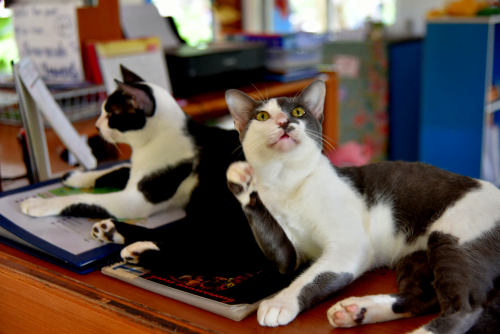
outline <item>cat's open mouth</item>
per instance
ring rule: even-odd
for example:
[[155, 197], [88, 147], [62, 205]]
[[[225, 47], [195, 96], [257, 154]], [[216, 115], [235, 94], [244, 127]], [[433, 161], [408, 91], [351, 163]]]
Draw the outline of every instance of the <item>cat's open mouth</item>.
[[292, 136], [288, 133], [284, 132], [277, 140], [270, 145], [271, 146], [280, 150], [286, 151], [294, 147], [298, 144], [298, 140], [297, 140]]

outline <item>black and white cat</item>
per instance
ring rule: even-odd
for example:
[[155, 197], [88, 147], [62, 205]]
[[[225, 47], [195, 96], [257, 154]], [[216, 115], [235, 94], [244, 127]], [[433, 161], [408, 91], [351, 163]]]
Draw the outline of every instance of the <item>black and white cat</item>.
[[440, 310], [440, 316], [413, 333], [483, 333], [487, 328], [491, 333], [500, 331], [498, 278], [500, 274], [500, 190], [490, 183], [455, 174], [421, 163], [385, 162], [360, 167], [334, 168], [321, 152], [322, 144], [321, 126], [325, 93], [325, 84], [317, 80], [295, 98], [276, 98], [257, 102], [239, 90], [228, 90], [226, 100], [240, 137], [247, 162], [236, 162], [227, 170], [227, 177], [232, 189], [247, 214], [253, 232], [263, 251], [285, 271], [292, 271], [302, 263], [310, 261], [310, 265], [289, 286], [273, 297], [261, 303], [258, 310], [258, 322], [264, 326], [276, 326], [288, 324], [301, 312], [345, 286], [370, 269], [386, 265], [396, 267], [400, 292], [396, 295], [379, 295], [349, 298], [334, 305], [327, 312], [328, 321], [335, 327], [348, 327], [400, 318]]
[[96, 124], [101, 135], [110, 142], [128, 144], [133, 148], [129, 166], [122, 165], [106, 170], [70, 173], [63, 182], [70, 187], [120, 187], [121, 191], [105, 194], [87, 194], [45, 199], [39, 198], [28, 199], [21, 204], [22, 212], [32, 216], [65, 215], [104, 218], [130, 218], [145, 217], [172, 207], [181, 207], [186, 209], [186, 219], [170, 224], [160, 231], [156, 229], [152, 230], [119, 222], [115, 219], [109, 219], [96, 223], [92, 229], [93, 236], [101, 241], [130, 244], [121, 251], [123, 258], [156, 270], [176, 268], [180, 270], [185, 266], [200, 271], [221, 271], [246, 269], [251, 270], [255, 266], [267, 265], [267, 260], [257, 246], [240, 205], [228, 189], [225, 173], [231, 162], [244, 159], [237, 132], [201, 125], [186, 115], [167, 91], [145, 81], [122, 66], [123, 83], [117, 81], [118, 87], [104, 102], [101, 114]]

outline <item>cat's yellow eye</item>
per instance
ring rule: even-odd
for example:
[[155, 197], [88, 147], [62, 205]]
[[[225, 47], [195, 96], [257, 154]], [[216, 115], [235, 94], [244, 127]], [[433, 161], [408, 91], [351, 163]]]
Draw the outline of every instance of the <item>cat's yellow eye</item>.
[[268, 112], [264, 111], [259, 111], [261, 112], [258, 112], [255, 118], [256, 120], [261, 121], [266, 121], [270, 117]]
[[297, 118], [302, 117], [305, 113], [304, 109], [301, 107], [297, 107], [292, 110], [292, 116], [297, 117]]

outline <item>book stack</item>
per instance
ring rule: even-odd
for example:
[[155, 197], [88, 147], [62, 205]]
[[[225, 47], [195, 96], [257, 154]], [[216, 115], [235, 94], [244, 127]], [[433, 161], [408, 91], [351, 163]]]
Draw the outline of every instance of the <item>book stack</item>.
[[322, 60], [322, 47], [325, 39], [323, 35], [314, 34], [300, 32], [302, 33], [284, 34], [236, 34], [229, 37], [232, 40], [258, 42], [266, 43], [266, 55], [265, 66], [268, 72], [265, 78], [273, 81], [288, 82], [312, 77], [318, 74], [318, 67]]

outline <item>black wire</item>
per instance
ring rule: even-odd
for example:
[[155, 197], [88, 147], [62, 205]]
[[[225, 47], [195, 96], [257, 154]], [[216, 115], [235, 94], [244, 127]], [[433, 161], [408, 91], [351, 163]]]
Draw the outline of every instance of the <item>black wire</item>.
[[25, 178], [26, 178], [29, 176], [26, 174], [22, 175], [21, 175], [9, 177], [2, 177], [1, 179], [2, 183], [4, 181], [14, 181], [19, 180]]

